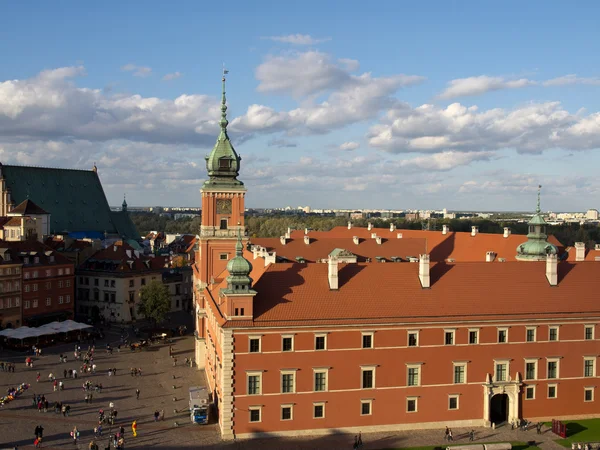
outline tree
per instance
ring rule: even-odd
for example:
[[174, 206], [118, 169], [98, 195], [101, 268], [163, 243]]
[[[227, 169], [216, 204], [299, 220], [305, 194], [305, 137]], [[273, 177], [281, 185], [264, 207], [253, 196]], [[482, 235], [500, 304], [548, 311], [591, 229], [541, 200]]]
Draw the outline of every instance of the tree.
[[167, 286], [158, 281], [154, 280], [145, 286], [140, 290], [140, 301], [138, 305], [137, 312], [142, 315], [147, 319], [151, 320], [155, 326], [163, 320], [166, 315], [171, 309], [171, 300], [169, 291]]

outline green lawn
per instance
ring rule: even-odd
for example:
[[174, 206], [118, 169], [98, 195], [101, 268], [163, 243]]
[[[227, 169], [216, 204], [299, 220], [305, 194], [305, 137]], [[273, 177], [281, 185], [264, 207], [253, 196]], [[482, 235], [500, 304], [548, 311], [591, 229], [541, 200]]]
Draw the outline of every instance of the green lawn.
[[[567, 439], [558, 439], [556, 442], [565, 447], [570, 448], [573, 442], [577, 443], [579, 442], [583, 443], [590, 442], [600, 442], [600, 419], [586, 419], [588, 420], [570, 421], [565, 421], [567, 428]], [[551, 423], [546, 423], [546, 425], [551, 427]]]
[[[524, 442], [511, 442], [513, 450], [541, 450], [536, 446], [530, 446]], [[394, 448], [380, 449], [383, 450], [433, 450], [437, 447], [446, 448], [445, 444], [440, 446], [429, 446], [406, 448], [407, 449], [398, 448]], [[467, 444], [453, 444], [456, 445], [466, 445], [479, 444], [483, 444], [484, 442], [479, 442], [475, 441], [476, 442], [470, 442]], [[489, 444], [491, 442], [485, 442]], [[449, 446], [452, 447], [452, 445]]]

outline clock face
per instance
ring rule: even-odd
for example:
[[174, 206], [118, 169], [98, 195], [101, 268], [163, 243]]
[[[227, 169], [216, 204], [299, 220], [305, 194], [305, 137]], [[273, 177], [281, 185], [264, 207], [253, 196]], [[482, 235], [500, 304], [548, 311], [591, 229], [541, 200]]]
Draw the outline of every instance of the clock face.
[[232, 203], [230, 199], [217, 199], [216, 202], [216, 210], [217, 214], [230, 214], [232, 211]]

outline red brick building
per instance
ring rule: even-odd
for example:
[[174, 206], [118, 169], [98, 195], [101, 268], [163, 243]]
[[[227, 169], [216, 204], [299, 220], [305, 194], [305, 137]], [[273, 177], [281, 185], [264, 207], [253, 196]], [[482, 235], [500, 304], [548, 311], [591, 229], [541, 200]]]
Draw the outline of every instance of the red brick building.
[[7, 246], [5, 242], [0, 241], [0, 328], [15, 328], [21, 326], [22, 322], [21, 305], [22, 273], [22, 265], [20, 260], [12, 249]]
[[545, 234], [545, 223], [539, 208], [530, 223], [529, 235], [483, 235], [475, 229], [470, 233], [436, 232], [339, 228], [327, 233], [289, 232], [280, 239], [260, 240], [244, 245], [242, 237], [245, 188], [237, 179], [240, 161], [226, 135], [225, 96], [223, 92], [221, 134], [207, 162], [209, 178], [202, 187], [203, 220], [195, 269], [195, 295], [197, 318], [196, 359], [206, 372], [223, 438], [330, 433], [330, 429], [359, 432], [428, 428], [488, 426], [507, 421], [598, 416], [600, 409], [597, 402], [600, 304], [596, 294], [600, 289], [600, 264], [582, 248], [563, 249], [559, 242]]

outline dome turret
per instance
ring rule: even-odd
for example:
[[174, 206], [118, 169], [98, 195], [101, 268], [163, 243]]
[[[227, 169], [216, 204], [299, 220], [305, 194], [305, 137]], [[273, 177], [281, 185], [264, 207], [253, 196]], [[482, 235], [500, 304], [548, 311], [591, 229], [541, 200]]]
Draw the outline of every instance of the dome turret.
[[529, 232], [527, 236], [527, 241], [521, 244], [516, 248], [517, 252], [516, 259], [524, 261], [545, 261], [548, 254], [557, 254], [558, 250], [557, 247], [547, 241], [547, 237], [546, 230], [547, 224], [541, 213], [540, 204], [541, 184], [538, 188], [538, 195], [536, 213], [528, 223], [529, 227]]
[[252, 283], [253, 281], [250, 275], [252, 268], [252, 264], [247, 259], [243, 257], [243, 245], [240, 231], [238, 229], [238, 239], [236, 245], [236, 256], [228, 261], [226, 268], [230, 275], [226, 278], [227, 282], [227, 293], [246, 293], [251, 292]]

